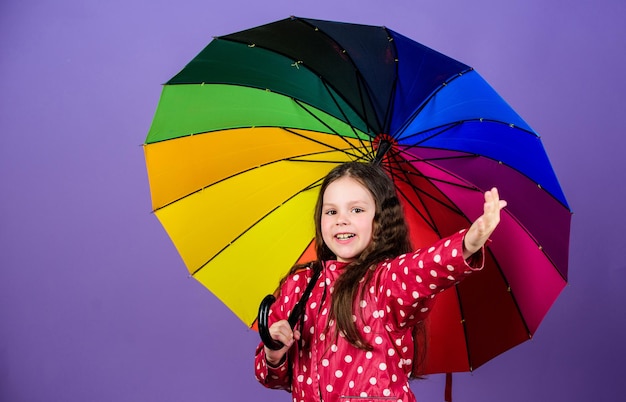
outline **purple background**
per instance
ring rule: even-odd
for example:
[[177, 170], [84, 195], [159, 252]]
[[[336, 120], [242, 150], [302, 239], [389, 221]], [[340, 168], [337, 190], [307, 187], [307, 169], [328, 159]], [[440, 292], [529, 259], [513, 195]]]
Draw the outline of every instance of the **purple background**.
[[[543, 137], [544, 144], [575, 214], [572, 221], [570, 282], [532, 339], [470, 373], [455, 375], [454, 401], [616, 401], [622, 399], [626, 332], [626, 266], [624, 262], [625, 132], [626, 81], [623, 69], [626, 59], [626, 3], [622, 0], [587, 1], [503, 0], [451, 1], [382, 0], [250, 1], [74, 0], [40, 1], [1, 0], [0, 13], [0, 401], [54, 401], [73, 402], [148, 401], [290, 401], [288, 393], [263, 389], [252, 377], [252, 356], [258, 337], [188, 274], [157, 219], [150, 212], [150, 198], [141, 145], [149, 128], [163, 83], [178, 71], [213, 37], [293, 15], [387, 26], [476, 68]], [[412, 384], [420, 402], [443, 400], [443, 379], [440, 375]]]

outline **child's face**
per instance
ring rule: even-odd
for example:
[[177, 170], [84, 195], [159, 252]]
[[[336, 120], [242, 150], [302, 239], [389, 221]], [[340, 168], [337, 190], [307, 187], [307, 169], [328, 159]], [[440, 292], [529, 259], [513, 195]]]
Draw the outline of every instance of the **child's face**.
[[356, 180], [347, 176], [336, 180], [327, 186], [323, 198], [321, 221], [322, 236], [326, 245], [336, 256], [339, 262], [351, 262], [357, 258], [370, 242], [372, 237], [373, 221], [375, 214], [375, 202], [369, 190]]

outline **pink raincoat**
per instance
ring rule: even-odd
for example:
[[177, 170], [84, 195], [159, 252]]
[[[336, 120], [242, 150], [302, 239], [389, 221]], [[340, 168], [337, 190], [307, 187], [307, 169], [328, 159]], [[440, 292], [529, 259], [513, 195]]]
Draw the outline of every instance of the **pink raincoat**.
[[[470, 267], [463, 258], [462, 245], [464, 230], [452, 236], [441, 240], [427, 250], [423, 249], [381, 263], [376, 267], [372, 280], [365, 284], [366, 291], [361, 299], [359, 291], [353, 310], [357, 328], [363, 338], [373, 347], [373, 351], [365, 351], [352, 346], [342, 335], [336, 336], [336, 323], [328, 320], [334, 283], [347, 264], [334, 261], [327, 261], [306, 305], [301, 341], [288, 350], [286, 361], [277, 368], [267, 364], [262, 343], [257, 349], [255, 360], [255, 376], [265, 387], [291, 391], [294, 402], [320, 402], [381, 401], [415, 402], [415, 397], [408, 387], [414, 349], [412, 326], [426, 317], [436, 294], [455, 284], [472, 271], [482, 268], [482, 252], [474, 254]], [[313, 272], [307, 268], [290, 276], [283, 285], [269, 315], [268, 324], [287, 318], [310, 280]]]

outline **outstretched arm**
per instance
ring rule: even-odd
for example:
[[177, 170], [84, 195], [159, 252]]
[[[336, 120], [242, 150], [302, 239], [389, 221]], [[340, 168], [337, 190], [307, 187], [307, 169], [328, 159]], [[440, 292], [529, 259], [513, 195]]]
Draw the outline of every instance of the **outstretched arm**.
[[476, 219], [466, 234], [464, 240], [464, 244], [463, 255], [466, 260], [473, 254], [480, 250], [498, 225], [500, 221], [500, 212], [502, 208], [506, 207], [507, 203], [505, 200], [500, 200], [497, 188], [493, 188], [489, 191], [485, 192], [484, 196], [485, 202], [483, 215]]

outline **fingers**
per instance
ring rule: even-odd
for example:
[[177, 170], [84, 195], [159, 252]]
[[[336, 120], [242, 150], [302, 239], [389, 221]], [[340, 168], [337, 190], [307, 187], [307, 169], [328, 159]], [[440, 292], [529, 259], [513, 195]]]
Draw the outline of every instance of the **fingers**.
[[294, 333], [291, 328], [287, 320], [282, 320], [275, 323], [269, 328], [270, 336], [274, 339], [283, 343], [286, 347], [290, 347], [294, 341]]
[[485, 196], [484, 213], [482, 217], [481, 216], [483, 223], [481, 229], [490, 233], [493, 231], [498, 224], [500, 220], [500, 212], [502, 208], [506, 207], [507, 203], [505, 200], [500, 200], [498, 191], [495, 187], [485, 193], [484, 198]]
[[500, 210], [508, 205], [505, 200], [500, 200], [498, 191], [495, 187], [484, 193], [484, 200], [483, 213], [471, 226], [464, 239], [464, 257], [467, 258], [480, 249], [484, 244], [499, 224], [500, 220]]
[[266, 347], [265, 350], [266, 360], [272, 365], [278, 365], [294, 342], [300, 338], [300, 334], [298, 330], [293, 332], [287, 320], [281, 320], [271, 325], [269, 329], [270, 335], [273, 339], [282, 343], [284, 347], [278, 350], [272, 350]]

